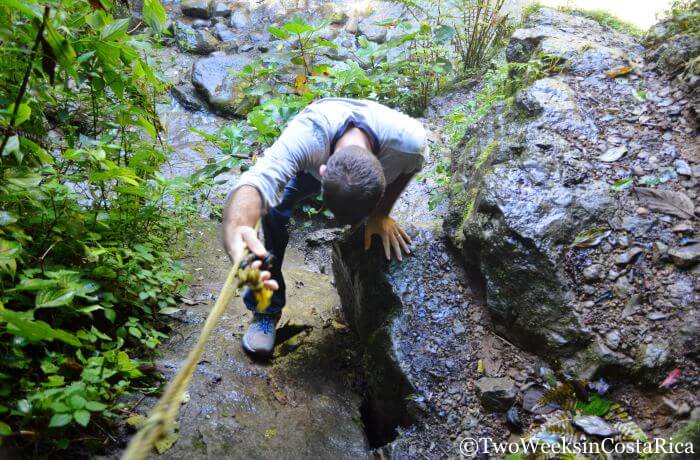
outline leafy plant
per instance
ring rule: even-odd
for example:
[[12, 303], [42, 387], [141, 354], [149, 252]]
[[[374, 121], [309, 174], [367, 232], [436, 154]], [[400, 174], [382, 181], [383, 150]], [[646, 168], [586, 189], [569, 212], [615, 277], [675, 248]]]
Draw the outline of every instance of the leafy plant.
[[323, 22], [316, 24], [309, 24], [300, 16], [296, 16], [280, 27], [269, 26], [268, 31], [276, 38], [292, 42], [291, 61], [294, 64], [303, 66], [306, 76], [310, 76], [314, 67], [314, 63], [317, 56], [322, 50], [335, 49], [338, 45], [318, 35], [329, 23]]
[[[137, 386], [148, 387], [154, 384], [141, 369], [153, 356], [153, 350], [165, 336], [162, 315], [175, 312], [176, 296], [182, 292], [185, 273], [168, 252], [200, 205], [195, 197], [203, 184], [181, 179], [167, 179], [158, 172], [170, 153], [162, 140], [154, 103], [166, 86], [148, 60], [149, 36], [129, 34], [129, 18], [114, 17], [109, 1], [50, 0], [46, 2], [0, 2], [0, 55], [4, 64], [0, 72], [0, 308], [0, 350], [4, 358], [0, 366], [0, 436], [18, 445], [41, 442], [64, 448], [99, 435], [94, 422], [114, 418], [121, 409], [115, 402], [118, 395]], [[142, 16], [154, 34], [160, 32], [166, 15], [158, 0], [145, 0]], [[80, 427], [94, 436], [83, 437]]]

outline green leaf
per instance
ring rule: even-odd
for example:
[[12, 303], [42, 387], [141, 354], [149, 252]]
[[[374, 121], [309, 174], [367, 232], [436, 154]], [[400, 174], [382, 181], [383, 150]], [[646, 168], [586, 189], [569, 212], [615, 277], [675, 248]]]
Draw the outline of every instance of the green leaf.
[[52, 25], [51, 21], [47, 21], [45, 29], [45, 38], [51, 48], [58, 63], [78, 81], [77, 73], [75, 71], [74, 66], [77, 56], [70, 42], [59, 33]]
[[290, 34], [286, 31], [282, 29], [273, 26], [269, 26], [267, 30], [271, 33], [270, 34], [279, 39], [280, 39], [284, 40], [289, 38]]
[[5, 178], [7, 182], [22, 188], [28, 189], [37, 187], [40, 183], [42, 178], [39, 174], [29, 171], [19, 171], [10, 169], [5, 172]]
[[74, 411], [73, 416], [76, 422], [82, 426], [85, 427], [87, 426], [90, 420], [90, 414], [91, 413], [86, 410], [79, 410], [75, 412]]
[[67, 412], [69, 411], [69, 407], [64, 404], [60, 402], [53, 402], [49, 407], [55, 412], [59, 412], [57, 413], [63, 412]]
[[159, 310], [160, 315], [161, 314], [170, 315], [179, 312], [181, 309], [173, 307], [166, 307]]
[[603, 239], [610, 235], [611, 231], [606, 228], [602, 227], [594, 227], [590, 229], [583, 231], [576, 236], [572, 244], [572, 246], [580, 248], [584, 248], [596, 246], [601, 243]]
[[12, 434], [12, 430], [10, 426], [4, 422], [0, 421], [0, 436], [7, 436], [11, 434]]
[[41, 19], [41, 14], [35, 5], [29, 5], [28, 2], [15, 0], [0, 0], [0, 6], [4, 6], [19, 11], [27, 17]]
[[14, 277], [17, 265], [16, 259], [20, 252], [21, 246], [19, 242], [6, 240], [0, 240], [0, 273], [7, 273]]
[[152, 139], [156, 139], [157, 137], [157, 131], [154, 125], [143, 117], [144, 116], [139, 116], [137, 120], [137, 124], [145, 129], [148, 134]]
[[77, 347], [81, 346], [81, 342], [73, 335], [61, 329], [54, 329], [45, 322], [33, 320], [31, 312], [26, 312], [22, 313], [9, 310], [2, 310], [0, 313], [0, 321], [4, 321], [8, 323], [7, 331], [13, 335], [25, 338], [31, 342], [60, 340], [66, 343]]
[[88, 401], [85, 406], [86, 409], [90, 411], [95, 412], [103, 411], [107, 409], [107, 405], [104, 404], [96, 401]]
[[71, 408], [74, 409], [83, 409], [87, 403], [86, 399], [82, 396], [77, 394], [70, 396], [68, 403], [69, 402]]
[[144, 0], [143, 5], [142, 14], [144, 22], [157, 33], [161, 32], [166, 22], [166, 13], [160, 1], [158, 0]]
[[49, 428], [55, 428], [62, 427], [67, 425], [71, 422], [73, 418], [71, 414], [62, 413], [60, 414], [54, 414], [51, 419], [49, 423]]
[[107, 41], [113, 41], [118, 40], [125, 36], [128, 30], [128, 27], [130, 22], [130, 18], [123, 18], [114, 21], [107, 25], [101, 32], [100, 36], [102, 40]]
[[318, 45], [326, 47], [333, 49], [338, 49], [339, 47], [337, 43], [328, 40], [321, 37], [317, 37], [315, 40]]
[[626, 178], [615, 181], [611, 187], [612, 190], [617, 191], [622, 191], [629, 188], [633, 185], [633, 178], [629, 177], [627, 178]]
[[57, 307], [70, 304], [75, 295], [75, 291], [66, 289], [53, 289], [49, 290], [43, 290], [38, 293], [35, 299], [35, 304], [36, 308], [48, 308]]
[[581, 411], [584, 414], [589, 415], [593, 415], [602, 417], [608, 413], [610, 409], [612, 403], [605, 399], [600, 397], [597, 393], [593, 393], [588, 402], [587, 403], [582, 401], [577, 402], [577, 409]]
[[289, 22], [283, 25], [282, 28], [288, 32], [299, 35], [314, 31], [314, 27], [306, 23], [302, 17], [296, 16]]
[[[14, 126], [19, 126], [30, 118], [31, 114], [31, 107], [27, 104], [23, 103], [19, 105], [15, 119]], [[7, 111], [10, 117], [13, 112], [15, 108], [15, 104], [13, 103], [8, 107]]]
[[[95, 42], [95, 47], [96, 53], [99, 59], [104, 63], [115, 67], [119, 65], [121, 52], [120, 46], [116, 44], [102, 41]], [[95, 81], [101, 81], [101, 79], [95, 79]]]
[[4, 259], [8, 259], [12, 258], [13, 259], [18, 255], [21, 248], [21, 244], [15, 241], [5, 240], [0, 240], [0, 260]]

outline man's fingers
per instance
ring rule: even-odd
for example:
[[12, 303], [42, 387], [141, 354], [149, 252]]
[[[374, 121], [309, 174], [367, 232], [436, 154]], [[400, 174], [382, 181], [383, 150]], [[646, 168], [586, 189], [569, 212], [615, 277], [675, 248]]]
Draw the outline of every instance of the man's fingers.
[[274, 291], [277, 291], [279, 288], [278, 282], [275, 280], [266, 280], [268, 281], [264, 281], [263, 284], [265, 287]]
[[264, 257], [267, 253], [267, 251], [263, 244], [257, 237], [257, 236], [253, 230], [244, 232], [242, 236], [243, 240], [250, 251], [254, 254], [259, 257]]
[[277, 290], [279, 287], [278, 281], [271, 279], [271, 273], [268, 271], [261, 271], [260, 276], [261, 281], [263, 281], [263, 285], [268, 288], [273, 290]]
[[391, 260], [391, 249], [388, 235], [384, 234], [382, 236], [382, 240], [385, 256], [387, 260]]
[[396, 255], [397, 260], [400, 262], [402, 261], [402, 255], [400, 246], [396, 235], [392, 235], [390, 238], [391, 243], [393, 248]]
[[[397, 225], [397, 228], [404, 240], [408, 242], [408, 244], [412, 244], [412, 241], [410, 237], [402, 228]], [[406, 251], [409, 252], [410, 254], [410, 251]]]
[[401, 232], [397, 232], [397, 233], [396, 237], [403, 250], [408, 254], [410, 254], [411, 253]]

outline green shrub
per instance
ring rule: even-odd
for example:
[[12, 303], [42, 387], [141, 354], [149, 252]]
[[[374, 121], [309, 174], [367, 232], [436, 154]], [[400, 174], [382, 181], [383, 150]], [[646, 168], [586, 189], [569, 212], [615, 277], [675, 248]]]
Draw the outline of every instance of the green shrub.
[[[158, 172], [169, 154], [162, 142], [154, 104], [165, 85], [148, 63], [148, 36], [128, 34], [129, 18], [115, 18], [110, 13], [111, 1], [52, 0], [40, 3], [8, 1], [0, 3], [0, 54], [3, 64], [0, 74], [0, 286], [0, 405], [0, 435], [18, 445], [39, 441], [65, 448], [85, 438], [77, 428], [101, 434], [93, 422], [98, 418], [108, 422], [119, 410], [114, 398], [137, 385], [143, 389], [158, 383], [140, 371], [164, 336], [161, 315], [175, 312], [175, 297], [183, 288], [184, 272], [167, 251], [199, 208], [193, 197], [200, 184], [184, 179], [167, 179]], [[160, 31], [166, 15], [158, 0], [145, 0], [143, 16], [153, 31]]]

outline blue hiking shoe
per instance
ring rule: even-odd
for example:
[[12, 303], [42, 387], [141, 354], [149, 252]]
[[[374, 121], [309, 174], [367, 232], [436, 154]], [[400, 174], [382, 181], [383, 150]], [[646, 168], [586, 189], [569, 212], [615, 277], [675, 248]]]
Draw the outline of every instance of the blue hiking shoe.
[[268, 358], [272, 355], [274, 348], [276, 333], [276, 325], [280, 318], [281, 314], [274, 314], [274, 315], [255, 313], [246, 333], [242, 338], [243, 350], [254, 357], [263, 358]]

